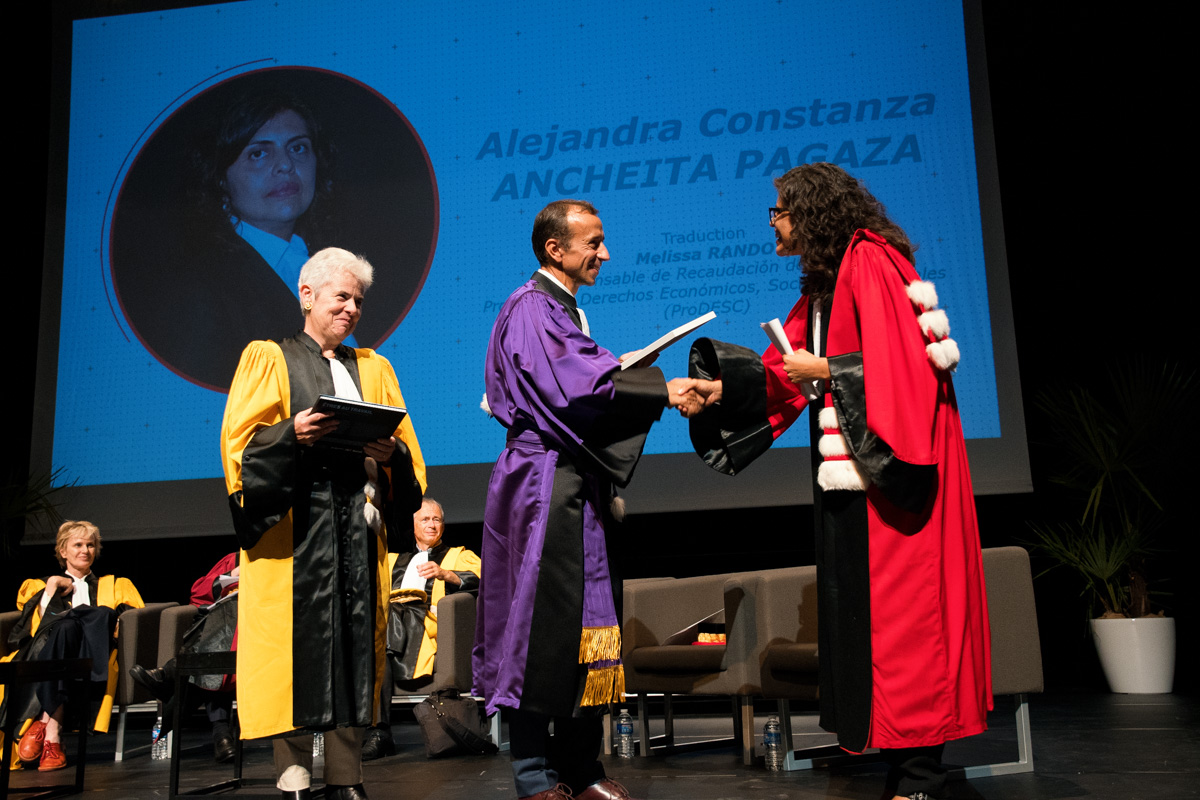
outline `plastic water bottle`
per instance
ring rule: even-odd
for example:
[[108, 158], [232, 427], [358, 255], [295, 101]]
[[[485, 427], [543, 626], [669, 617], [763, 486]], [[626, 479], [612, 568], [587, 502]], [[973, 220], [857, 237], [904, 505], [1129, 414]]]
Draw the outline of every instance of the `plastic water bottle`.
[[631, 716], [626, 709], [622, 709], [617, 721], [618, 747], [618, 756], [621, 758], [633, 758], [634, 754], [633, 731], [633, 724]]
[[764, 740], [765, 762], [768, 771], [778, 771], [782, 769], [783, 759], [780, 722], [777, 716], [771, 714], [764, 727]]
[[317, 732], [313, 734], [313, 757], [315, 758], [323, 756], [325, 751], [323, 735], [323, 732]]
[[160, 714], [156, 719], [152, 731], [152, 739], [151, 756], [152, 760], [166, 760], [169, 756], [169, 751], [167, 745], [167, 736], [160, 736], [162, 725], [162, 718]]

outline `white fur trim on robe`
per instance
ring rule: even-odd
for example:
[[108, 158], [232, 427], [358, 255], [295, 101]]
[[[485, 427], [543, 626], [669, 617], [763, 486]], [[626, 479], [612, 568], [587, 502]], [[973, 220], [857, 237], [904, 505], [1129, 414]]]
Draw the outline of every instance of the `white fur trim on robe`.
[[928, 338], [932, 334], [937, 339], [944, 339], [949, 335], [950, 329], [948, 318], [944, 310], [936, 309], [937, 310], [927, 311], [918, 316], [918, 321], [922, 331]]
[[853, 460], [828, 461], [823, 461], [818, 470], [818, 484], [823, 490], [830, 491], [836, 490], [865, 491], [866, 484]]
[[960, 351], [955, 341], [949, 337], [940, 341], [929, 343], [926, 347], [927, 356], [933, 365], [943, 371], [954, 371], [960, 360]]
[[932, 310], [937, 308], [938, 304], [938, 299], [935, 287], [932, 282], [917, 280], [908, 284], [906, 288], [906, 292], [911, 302], [922, 307], [926, 310]]
[[818, 444], [818, 448], [821, 455], [826, 458], [832, 456], [849, 455], [850, 453], [844, 438], [841, 434], [832, 435], [826, 434], [820, 437]]
[[827, 405], [818, 412], [818, 424], [825, 431], [818, 441], [818, 451], [825, 460], [835, 456], [845, 456], [850, 457], [823, 461], [818, 469], [818, 485], [825, 491], [837, 490], [864, 491], [866, 485], [851, 455], [847, 442], [841, 432], [835, 408]]

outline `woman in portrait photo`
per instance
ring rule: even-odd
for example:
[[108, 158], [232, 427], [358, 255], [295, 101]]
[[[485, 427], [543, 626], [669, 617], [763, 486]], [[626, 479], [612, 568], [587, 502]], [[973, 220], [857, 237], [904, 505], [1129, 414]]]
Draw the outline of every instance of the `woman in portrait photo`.
[[[203, 385], [225, 390], [231, 379], [246, 341], [285, 337], [297, 331], [295, 316], [299, 271], [313, 248], [319, 248], [331, 226], [326, 215], [332, 197], [331, 150], [312, 111], [294, 96], [279, 91], [242, 93], [226, 107], [214, 129], [205, 132], [190, 154], [189, 212], [175, 269], [166, 269], [136, 286], [118, 285], [122, 302], [136, 319], [138, 335], [155, 354]], [[170, 302], [175, 296], [187, 302]]]
[[327, 71], [289, 67], [253, 71], [222, 82], [188, 100], [155, 130], [136, 156], [121, 185], [113, 211], [109, 259], [116, 320], [131, 343], [140, 343], [161, 365], [195, 385], [226, 393], [246, 341], [287, 338], [297, 332], [298, 272], [310, 254], [330, 245], [368, 256], [375, 263], [378, 297], [372, 318], [348, 345], [380, 346], [414, 302], [427, 275], [437, 237], [437, 193], [428, 155], [411, 125], [387, 99], [358, 82]]

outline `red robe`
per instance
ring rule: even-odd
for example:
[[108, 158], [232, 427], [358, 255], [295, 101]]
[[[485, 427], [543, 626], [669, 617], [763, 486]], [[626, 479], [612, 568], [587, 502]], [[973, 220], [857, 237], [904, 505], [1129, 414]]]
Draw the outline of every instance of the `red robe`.
[[[919, 278], [912, 265], [876, 234], [859, 230], [847, 249], [822, 324], [822, 344], [832, 375], [830, 397], [854, 467], [867, 487], [865, 491], [814, 488], [817, 540], [821, 723], [848, 751], [933, 745], [984, 731], [991, 703], [990, 640], [977, 523], [963, 435], [950, 374], [932, 365], [925, 349], [929, 341], [905, 287]], [[807, 401], [800, 388], [789, 381], [774, 346], [759, 358], [744, 348], [701, 339], [692, 346], [693, 377], [722, 377], [725, 392], [717, 415], [698, 417], [691, 426], [696, 451], [713, 467], [733, 475], [761, 453], [799, 416]], [[812, 334], [809, 297], [802, 296], [784, 326], [794, 349], [808, 349]], [[816, 443], [822, 432], [813, 420], [814, 483], [822, 459]]]

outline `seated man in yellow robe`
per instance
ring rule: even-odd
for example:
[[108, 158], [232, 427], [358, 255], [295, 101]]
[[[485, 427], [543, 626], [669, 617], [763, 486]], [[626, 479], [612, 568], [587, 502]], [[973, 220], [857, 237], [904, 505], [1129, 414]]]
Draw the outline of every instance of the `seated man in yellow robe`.
[[363, 760], [372, 760], [396, 752], [390, 726], [390, 708], [394, 681], [413, 690], [431, 681], [437, 649], [437, 603], [447, 594], [458, 592], [478, 593], [480, 557], [465, 547], [451, 547], [442, 541], [444, 530], [444, 512], [439, 502], [426, 496], [420, 509], [413, 515], [415, 546], [406, 552], [390, 553], [388, 558], [392, 579], [386, 670], [381, 693], [380, 723], [367, 731], [363, 746]]

